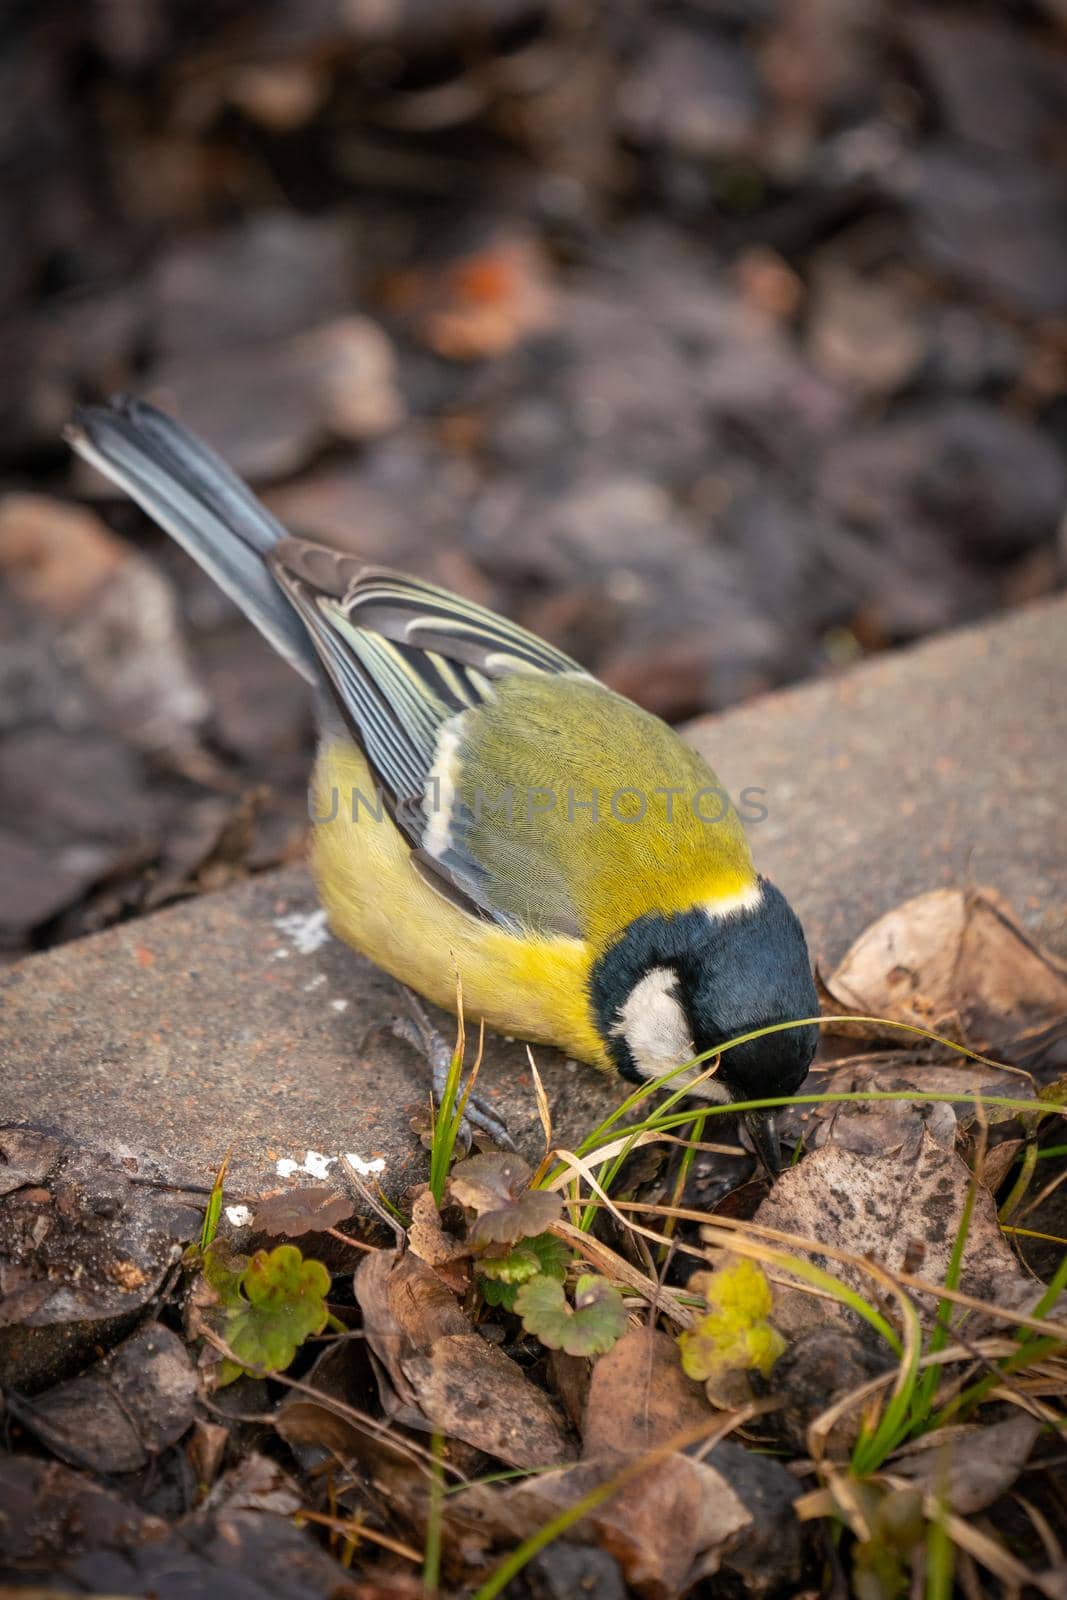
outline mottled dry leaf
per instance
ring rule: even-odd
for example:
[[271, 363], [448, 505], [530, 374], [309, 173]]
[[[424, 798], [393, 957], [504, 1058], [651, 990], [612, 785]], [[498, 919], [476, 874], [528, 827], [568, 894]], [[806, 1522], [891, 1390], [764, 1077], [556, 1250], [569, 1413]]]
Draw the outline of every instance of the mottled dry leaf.
[[205, 1501], [205, 1509], [231, 1513], [237, 1511], [253, 1511], [288, 1516], [299, 1510], [305, 1498], [295, 1481], [275, 1462], [258, 1452], [252, 1451], [240, 1460], [218, 1480]]
[[830, 1142], [860, 1154], [916, 1153], [924, 1129], [946, 1151], [959, 1147], [990, 1192], [995, 1193], [1009, 1171], [1021, 1144], [1015, 1110], [997, 1105], [980, 1105], [971, 1097], [983, 1095], [1036, 1101], [1033, 1079], [1023, 1074], [967, 1062], [940, 1063], [917, 1058], [914, 1052], [844, 1060], [831, 1071], [818, 1073], [818, 1089], [831, 1093], [916, 1091], [961, 1096], [954, 1103], [910, 1101], [827, 1104], [789, 1108], [781, 1119], [783, 1138], [803, 1139], [809, 1152]]
[[431, 1191], [427, 1188], [417, 1196], [412, 1205], [412, 1218], [407, 1235], [409, 1248], [415, 1255], [435, 1268], [443, 1268], [468, 1258], [472, 1248], [467, 1240], [459, 1239], [446, 1232]]
[[[598, 1543], [616, 1558], [628, 1586], [644, 1600], [671, 1600], [701, 1578], [718, 1570], [724, 1554], [752, 1525], [752, 1516], [721, 1472], [684, 1454], [672, 1454], [629, 1481], [577, 1526], [584, 1538], [592, 1528]], [[544, 1473], [496, 1497], [497, 1536], [510, 1545], [540, 1528], [545, 1522], [624, 1468], [633, 1454], [612, 1453], [559, 1472]], [[456, 1509], [461, 1511], [469, 1492], [455, 1495]]]
[[[781, 1175], [755, 1215], [758, 1224], [819, 1241], [891, 1268], [904, 1268], [919, 1249], [918, 1273], [938, 1286], [944, 1282], [971, 1178], [968, 1167], [955, 1153], [940, 1146], [924, 1127], [915, 1150], [871, 1156], [830, 1143]], [[1017, 1310], [1035, 1301], [1041, 1288], [1020, 1266], [1001, 1232], [992, 1195], [980, 1186], [975, 1201], [959, 1286], [965, 1293]], [[817, 1298], [790, 1287], [775, 1287], [775, 1322], [788, 1336], [832, 1322], [856, 1328], [857, 1316], [834, 1300]], [[869, 1299], [876, 1291], [870, 1277], [859, 1267], [826, 1258], [815, 1258], [822, 1266]], [[932, 1298], [920, 1297], [917, 1305], [926, 1325], [931, 1326], [936, 1307]]]
[[662, 1331], [644, 1327], [629, 1331], [593, 1366], [583, 1423], [583, 1453], [590, 1456], [613, 1450], [638, 1451], [653, 1448], [679, 1433], [712, 1419], [713, 1414], [701, 1386], [684, 1375], [675, 1341]]
[[572, 1460], [574, 1451], [556, 1406], [502, 1350], [471, 1330], [437, 1339], [427, 1355], [413, 1354], [403, 1359], [403, 1371], [416, 1392], [420, 1408], [430, 1425], [518, 1468], [544, 1467]]

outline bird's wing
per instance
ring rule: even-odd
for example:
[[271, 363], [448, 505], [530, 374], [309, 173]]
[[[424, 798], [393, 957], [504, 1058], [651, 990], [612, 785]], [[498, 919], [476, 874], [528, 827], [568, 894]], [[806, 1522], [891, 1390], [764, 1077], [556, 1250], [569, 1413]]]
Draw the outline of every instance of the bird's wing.
[[390, 815], [412, 847], [414, 864], [434, 887], [471, 911], [508, 929], [602, 939], [646, 911], [671, 912], [743, 889], [755, 879], [742, 829], [725, 796], [717, 810], [715, 774], [664, 724], [596, 681], [569, 657], [506, 619], [435, 586], [299, 540], [286, 540], [270, 553], [271, 566], [305, 623], [347, 726], [361, 745]]
[[[525, 924], [491, 882], [484, 866], [464, 847], [465, 799], [445, 769], [452, 735], [461, 717], [468, 737], [476, 731], [479, 712], [496, 698], [498, 682], [514, 674], [585, 674], [579, 664], [538, 637], [485, 608], [424, 581], [303, 540], [287, 538], [270, 553], [270, 566], [305, 623], [344, 721], [363, 750], [390, 816], [411, 845], [417, 866], [434, 886], [473, 913], [510, 927]], [[536, 923], [556, 931], [574, 931], [569, 898], [542, 896]]]

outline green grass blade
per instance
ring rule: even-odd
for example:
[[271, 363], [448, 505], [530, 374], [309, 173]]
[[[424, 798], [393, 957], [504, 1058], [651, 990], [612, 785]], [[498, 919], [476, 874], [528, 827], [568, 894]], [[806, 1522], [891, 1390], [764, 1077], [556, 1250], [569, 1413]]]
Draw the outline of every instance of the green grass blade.
[[227, 1151], [219, 1167], [209, 1198], [203, 1221], [199, 1243], [201, 1252], [206, 1251], [215, 1239], [220, 1224], [224, 1193], [224, 1181], [233, 1146]]
[[[958, 1290], [963, 1259], [978, 1191], [978, 1178], [972, 1175], [953, 1245], [944, 1285], [951, 1290]], [[937, 1366], [930, 1366], [922, 1373], [916, 1393], [910, 1431], [912, 1435], [923, 1432], [930, 1419], [930, 1412], [941, 1374]], [[935, 1325], [928, 1346], [928, 1354], [938, 1353], [946, 1346], [950, 1337], [953, 1308], [951, 1300], [941, 1298], [935, 1314]]]
[[919, 1363], [921, 1356], [921, 1326], [917, 1310], [907, 1297], [901, 1296], [901, 1303], [910, 1334], [905, 1343], [905, 1356], [892, 1396], [872, 1434], [861, 1434], [853, 1452], [852, 1469], [855, 1476], [865, 1476], [877, 1470], [907, 1434], [909, 1417], [919, 1376]]

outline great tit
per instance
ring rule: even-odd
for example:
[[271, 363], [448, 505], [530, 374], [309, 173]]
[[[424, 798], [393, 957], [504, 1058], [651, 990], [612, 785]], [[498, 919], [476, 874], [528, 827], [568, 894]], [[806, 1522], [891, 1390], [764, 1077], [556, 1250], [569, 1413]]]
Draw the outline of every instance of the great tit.
[[[740, 821], [709, 766], [664, 723], [606, 687], [560, 650], [494, 613], [424, 581], [291, 536], [218, 457], [181, 425], [142, 401], [123, 399], [79, 412], [67, 433], [74, 448], [120, 486], [197, 560], [315, 690], [321, 735], [310, 793], [312, 870], [333, 931], [400, 981], [442, 1007], [455, 1010], [457, 969], [467, 1015], [509, 1035], [552, 1046], [634, 1082], [655, 1079], [740, 1034], [819, 1013], [804, 933], [782, 892], [755, 871]], [[719, 1102], [792, 1095], [805, 1077], [818, 1040], [814, 1026], [782, 1030], [728, 1051], [694, 1093]], [[779, 1151], [771, 1117], [747, 1119], [758, 1155], [775, 1169]], [[672, 1079], [676, 1088], [703, 1068]]]

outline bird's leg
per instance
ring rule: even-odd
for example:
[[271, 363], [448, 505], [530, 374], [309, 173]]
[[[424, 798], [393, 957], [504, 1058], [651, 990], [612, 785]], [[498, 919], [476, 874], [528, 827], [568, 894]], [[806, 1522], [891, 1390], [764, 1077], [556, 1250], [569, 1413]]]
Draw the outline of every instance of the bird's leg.
[[[432, 1090], [435, 1103], [440, 1106], [445, 1090], [452, 1059], [453, 1050], [434, 1026], [417, 996], [409, 989], [401, 985], [411, 1016], [395, 1018], [392, 1031], [414, 1047], [429, 1063], [432, 1076]], [[504, 1122], [494, 1114], [476, 1093], [468, 1095], [459, 1133], [469, 1146], [473, 1128], [483, 1132], [504, 1149], [514, 1150], [515, 1146]]]

